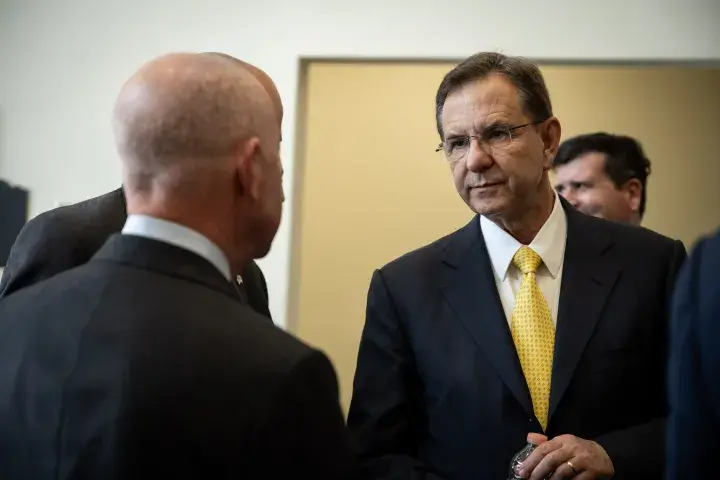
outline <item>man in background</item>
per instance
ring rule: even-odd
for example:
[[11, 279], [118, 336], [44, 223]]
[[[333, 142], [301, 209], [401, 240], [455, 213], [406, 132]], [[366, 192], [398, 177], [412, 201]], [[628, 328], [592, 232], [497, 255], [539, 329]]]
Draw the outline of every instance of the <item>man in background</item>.
[[352, 469], [352, 454], [345, 431], [334, 370], [326, 355], [294, 338], [239, 301], [235, 293], [232, 274], [252, 259], [266, 256], [279, 226], [284, 198], [280, 157], [281, 122], [269, 93], [247, 69], [214, 55], [170, 54], [146, 64], [123, 86], [114, 110], [113, 123], [118, 151], [122, 161], [127, 217], [121, 233], [112, 235], [87, 263], [16, 292], [0, 302], [0, 476], [4, 479], [281, 478], [343, 478]]
[[671, 336], [671, 352], [669, 372], [670, 415], [668, 430], [668, 479], [673, 480], [682, 480], [694, 478], [713, 477], [720, 448], [720, 351], [717, 346], [720, 335], [720, 230], [713, 235], [699, 240], [679, 276], [674, 297]]
[[641, 223], [645, 211], [647, 191], [647, 180], [651, 170], [651, 163], [646, 157], [639, 142], [631, 137], [598, 132], [578, 136], [567, 140], [561, 144], [553, 162], [555, 189], [575, 207], [584, 213], [613, 221], [637, 225]]
[[561, 136], [560, 122], [553, 114], [550, 96], [538, 66], [524, 59], [483, 52], [466, 59], [444, 76], [436, 95], [437, 129], [458, 194], [477, 215], [464, 227], [428, 245], [403, 255], [373, 273], [368, 294], [366, 320], [361, 338], [348, 423], [356, 441], [362, 473], [368, 478], [445, 479], [506, 479], [511, 457], [525, 446], [528, 433], [543, 433], [549, 438], [523, 462], [522, 476], [531, 479], [659, 479], [663, 476], [666, 420], [667, 308], [676, 272], [685, 256], [683, 244], [650, 231], [581, 214], [553, 190], [549, 175]]
[[[119, 188], [111, 192], [76, 204], [58, 208], [42, 213], [25, 224], [12, 247], [7, 264], [0, 280], [0, 299], [18, 290], [87, 262], [100, 248], [111, 235], [120, 231], [126, 219], [126, 207], [123, 189]], [[250, 260], [237, 274], [237, 293], [241, 299], [259, 313], [271, 319], [268, 301], [268, 291], [263, 273], [254, 260]], [[262, 70], [225, 54], [213, 52], [202, 55], [213, 55], [247, 69], [260, 83], [273, 100], [273, 108], [278, 118], [282, 118], [282, 107], [279, 97], [273, 93], [273, 82]]]

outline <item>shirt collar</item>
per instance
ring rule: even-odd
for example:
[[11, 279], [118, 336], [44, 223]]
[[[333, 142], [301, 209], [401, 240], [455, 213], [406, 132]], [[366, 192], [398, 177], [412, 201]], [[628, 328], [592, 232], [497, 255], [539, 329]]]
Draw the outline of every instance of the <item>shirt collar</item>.
[[230, 266], [226, 256], [219, 247], [205, 236], [185, 226], [165, 220], [145, 215], [129, 215], [122, 230], [123, 234], [140, 236], [168, 243], [192, 252], [204, 258], [214, 265], [229, 282], [231, 280]]
[[[557, 194], [555, 192], [555, 200], [552, 212], [545, 223], [532, 241], [528, 246], [540, 255], [545, 266], [552, 277], [556, 278], [560, 271], [563, 261], [565, 249], [567, 230], [567, 217]], [[482, 232], [493, 268], [498, 278], [505, 280], [510, 265], [515, 254], [522, 244], [496, 224], [482, 215], [480, 219]]]

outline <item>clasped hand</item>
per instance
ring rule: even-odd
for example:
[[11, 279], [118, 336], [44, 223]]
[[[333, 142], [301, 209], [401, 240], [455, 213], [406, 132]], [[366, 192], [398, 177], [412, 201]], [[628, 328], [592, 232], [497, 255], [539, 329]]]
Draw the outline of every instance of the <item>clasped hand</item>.
[[559, 480], [563, 479], [586, 480], [610, 479], [614, 474], [614, 468], [612, 462], [603, 447], [595, 442], [570, 435], [562, 435], [549, 440], [544, 437], [540, 444], [522, 464], [518, 471], [522, 477], [532, 480]]

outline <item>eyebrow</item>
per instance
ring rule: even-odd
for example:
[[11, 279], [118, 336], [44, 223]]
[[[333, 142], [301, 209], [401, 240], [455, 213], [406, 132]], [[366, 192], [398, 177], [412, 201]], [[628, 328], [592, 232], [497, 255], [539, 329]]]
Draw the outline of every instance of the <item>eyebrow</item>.
[[[494, 128], [503, 127], [510, 127], [512, 123], [508, 121], [502, 120], [496, 120], [486, 124], [481, 127], [483, 131]], [[450, 138], [465, 137], [469, 135], [465, 133], [457, 133], [452, 131], [446, 133], [445, 138]]]
[[507, 121], [503, 120], [497, 120], [487, 124], [482, 127], [486, 130], [491, 128], [504, 127], [511, 127], [512, 123], [512, 122]]
[[445, 140], [459, 138], [468, 136], [466, 134], [452, 133], [446, 133], [444, 136]]

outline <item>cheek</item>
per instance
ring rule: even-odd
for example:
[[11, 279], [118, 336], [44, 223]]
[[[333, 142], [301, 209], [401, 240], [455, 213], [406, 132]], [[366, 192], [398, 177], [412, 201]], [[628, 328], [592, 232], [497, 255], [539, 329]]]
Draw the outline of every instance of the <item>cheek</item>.
[[458, 190], [462, 190], [464, 186], [465, 181], [465, 177], [467, 174], [467, 170], [461, 162], [456, 162], [449, 165], [453, 179], [455, 185]]
[[594, 205], [598, 203], [598, 196], [596, 191], [590, 190], [583, 190], [576, 192], [575, 197], [576, 201], [583, 206], [589, 206]]
[[544, 162], [541, 150], [531, 148], [531, 146], [519, 144], [512, 144], [507, 150], [494, 156], [495, 167], [502, 171], [511, 183], [522, 183], [540, 178], [545, 170], [544, 167]]
[[497, 168], [502, 171], [503, 175], [508, 181], [509, 187], [514, 190], [521, 190], [526, 189], [536, 184], [542, 174], [542, 170], [539, 170], [529, 167], [531, 159], [524, 157], [505, 157], [507, 158], [497, 159], [496, 162]]
[[282, 176], [280, 173], [276, 178], [273, 187], [273, 193], [275, 197], [279, 199], [280, 203], [284, 202], [285, 196], [282, 178]]

